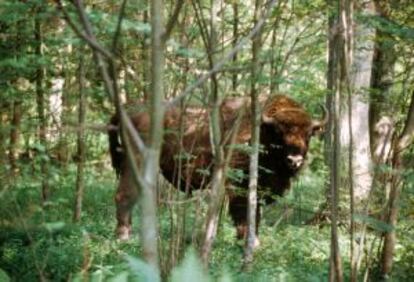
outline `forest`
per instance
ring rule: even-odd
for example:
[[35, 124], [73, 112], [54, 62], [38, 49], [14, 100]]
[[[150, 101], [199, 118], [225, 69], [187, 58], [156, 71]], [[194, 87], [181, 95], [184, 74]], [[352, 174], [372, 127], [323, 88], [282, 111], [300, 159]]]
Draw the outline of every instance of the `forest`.
[[414, 3], [408, 0], [174, 0], [1, 0], [0, 9], [0, 281], [365, 281], [414, 281]]

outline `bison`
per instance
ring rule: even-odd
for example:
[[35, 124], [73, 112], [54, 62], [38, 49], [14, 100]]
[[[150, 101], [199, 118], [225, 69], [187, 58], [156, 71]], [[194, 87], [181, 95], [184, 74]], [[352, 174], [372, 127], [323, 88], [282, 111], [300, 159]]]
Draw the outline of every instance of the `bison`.
[[[261, 202], [268, 204], [274, 202], [274, 195], [282, 196], [289, 187], [291, 180], [304, 164], [310, 139], [315, 133], [320, 132], [327, 121], [326, 109], [322, 120], [313, 120], [300, 104], [285, 95], [276, 95], [264, 102], [260, 128], [260, 151], [259, 155], [258, 194]], [[200, 108], [194, 107], [185, 109], [173, 108], [166, 110], [164, 122], [165, 129], [160, 162], [160, 168], [163, 175], [170, 183], [187, 192], [208, 186], [212, 170], [213, 155], [210, 140], [209, 118], [207, 110]], [[229, 212], [237, 230], [237, 238], [244, 238], [247, 233], [247, 196], [249, 161], [248, 147], [251, 137], [251, 113], [249, 104], [244, 98], [226, 98], [221, 105], [221, 129], [224, 139], [234, 133], [232, 139], [233, 144], [225, 144], [226, 150], [233, 149], [229, 165], [229, 169], [243, 172], [239, 178], [231, 177], [225, 182], [229, 198]], [[128, 239], [131, 234], [131, 211], [138, 197], [136, 189], [131, 184], [131, 169], [124, 155], [118, 136], [118, 131], [114, 129], [118, 126], [118, 119], [115, 115], [111, 120], [109, 135], [110, 151], [113, 165], [120, 177], [117, 191], [115, 196], [117, 224], [116, 232], [119, 239]], [[135, 127], [145, 140], [149, 131], [150, 121], [148, 112], [141, 112], [131, 115], [131, 119]], [[260, 219], [259, 207], [257, 213], [257, 225]], [[235, 133], [234, 124], [241, 124]]]

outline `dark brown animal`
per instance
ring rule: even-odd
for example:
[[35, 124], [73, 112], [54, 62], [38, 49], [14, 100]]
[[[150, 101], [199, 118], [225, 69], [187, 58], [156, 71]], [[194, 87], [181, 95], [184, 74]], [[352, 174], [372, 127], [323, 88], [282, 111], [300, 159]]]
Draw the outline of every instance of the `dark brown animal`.
[[[278, 95], [270, 99], [264, 106], [260, 131], [260, 139], [261, 149], [259, 157], [259, 197], [267, 204], [273, 202], [274, 195], [282, 196], [289, 187], [291, 180], [303, 165], [307, 152], [310, 138], [323, 127], [327, 120], [326, 112], [324, 120], [312, 120], [308, 114], [297, 102], [283, 95]], [[183, 111], [174, 107], [166, 112], [164, 122], [165, 130], [160, 162], [161, 172], [167, 180], [184, 191], [189, 191], [208, 186], [212, 170], [212, 162], [213, 158], [211, 146], [207, 111], [200, 108], [188, 108]], [[248, 148], [251, 137], [251, 118], [250, 107], [244, 98], [228, 98], [222, 104], [221, 109], [222, 125], [221, 123], [222, 136], [229, 136], [234, 128], [240, 112], [244, 113], [234, 139], [235, 146], [225, 146], [234, 148], [229, 165], [231, 170], [237, 170], [244, 173], [239, 179], [229, 178], [226, 185], [229, 197], [229, 211], [237, 230], [238, 239], [246, 236], [247, 226], [247, 196], [249, 161]], [[115, 199], [117, 210], [117, 236], [122, 239], [128, 239], [131, 233], [131, 211], [137, 199], [137, 193], [131, 184], [131, 170], [124, 158], [116, 130], [109, 131], [110, 150], [114, 168], [119, 172], [120, 177], [119, 184]], [[149, 129], [149, 115], [143, 112], [132, 115], [131, 118], [135, 127], [145, 139]], [[112, 125], [118, 125], [117, 117], [111, 120]], [[257, 225], [260, 219], [259, 208]]]

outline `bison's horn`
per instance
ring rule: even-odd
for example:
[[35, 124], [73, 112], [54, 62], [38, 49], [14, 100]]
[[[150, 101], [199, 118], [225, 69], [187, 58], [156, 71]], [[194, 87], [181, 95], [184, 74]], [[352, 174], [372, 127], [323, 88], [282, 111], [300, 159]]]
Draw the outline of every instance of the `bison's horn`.
[[274, 118], [268, 115], [269, 114], [264, 111], [262, 114], [262, 121], [266, 124], [270, 124], [274, 122]]
[[329, 119], [329, 113], [325, 105], [321, 104], [322, 112], [323, 110], [323, 115], [322, 119], [318, 120], [313, 120], [312, 123], [312, 128], [315, 130], [319, 130], [321, 129], [328, 123]]

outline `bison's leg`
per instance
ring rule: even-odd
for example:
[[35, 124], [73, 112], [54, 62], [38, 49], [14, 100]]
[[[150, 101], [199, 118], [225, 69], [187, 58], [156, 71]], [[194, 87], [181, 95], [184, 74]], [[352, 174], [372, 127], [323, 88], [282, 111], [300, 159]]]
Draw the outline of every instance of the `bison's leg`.
[[[236, 235], [238, 239], [246, 239], [248, 230], [247, 217], [248, 201], [246, 195], [231, 195], [229, 203], [229, 212], [234, 223], [236, 227]], [[261, 215], [260, 210], [259, 204], [257, 204], [256, 217], [256, 230], [255, 247], [258, 247], [260, 243], [258, 237], [258, 229]]]
[[117, 225], [116, 232], [117, 238], [123, 240], [127, 240], [130, 238], [132, 231], [131, 222], [132, 224], [132, 211], [135, 204], [137, 200], [137, 190], [133, 184], [130, 178], [130, 174], [127, 168], [121, 175], [118, 188], [115, 196], [116, 210]]

